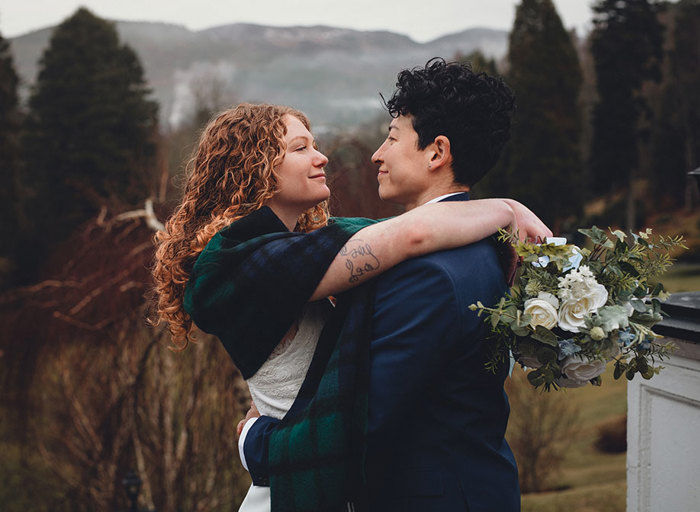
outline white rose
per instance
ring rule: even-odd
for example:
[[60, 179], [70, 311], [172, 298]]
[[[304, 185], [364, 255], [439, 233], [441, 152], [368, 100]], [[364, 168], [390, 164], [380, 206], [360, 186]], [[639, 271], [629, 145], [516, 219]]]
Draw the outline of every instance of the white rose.
[[604, 286], [596, 283], [596, 284], [590, 287], [589, 288], [588, 296], [591, 298], [594, 310], [596, 310], [605, 305], [608, 299], [608, 292]]
[[558, 321], [560, 327], [565, 330], [571, 332], [579, 332], [585, 323], [585, 317], [595, 312], [607, 302], [608, 297], [608, 293], [604, 286], [599, 284], [595, 284], [589, 288], [589, 292], [579, 298], [565, 301], [560, 307]]
[[524, 313], [532, 316], [530, 324], [534, 329], [537, 325], [541, 325], [546, 328], [550, 329], [556, 326], [558, 321], [557, 308], [559, 304], [558, 299], [552, 294], [544, 292], [540, 292], [537, 298], [528, 299], [524, 304]]
[[[588, 358], [580, 356], [570, 356], [565, 359], [562, 365], [563, 380], [568, 384], [572, 384], [576, 383], [583, 385], [592, 379], [602, 374], [605, 370], [607, 362], [599, 360], [589, 360]], [[560, 384], [566, 387], [581, 387], [578, 385], [570, 385]]]
[[589, 297], [584, 297], [576, 301], [572, 300], [564, 302], [559, 309], [558, 322], [559, 326], [563, 329], [570, 332], [580, 332], [580, 328], [584, 327], [585, 323], [584, 317], [590, 312], [592, 302]]

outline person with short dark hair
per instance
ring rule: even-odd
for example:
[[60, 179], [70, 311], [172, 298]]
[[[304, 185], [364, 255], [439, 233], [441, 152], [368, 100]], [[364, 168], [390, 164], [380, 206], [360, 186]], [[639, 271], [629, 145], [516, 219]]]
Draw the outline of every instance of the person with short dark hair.
[[[371, 282], [354, 289], [352, 301], [338, 326], [330, 321], [318, 344], [323, 347], [325, 334], [332, 330], [335, 346], [325, 357], [316, 358], [292, 408], [282, 421], [262, 415], [247, 423], [239, 445], [255, 485], [272, 485], [272, 510], [338, 510], [338, 502], [328, 500], [326, 495], [343, 496], [356, 511], [519, 511], [520, 501], [516, 462], [504, 437], [510, 408], [502, 385], [509, 369], [488, 370], [487, 326], [468, 306], [475, 302], [494, 303], [507, 291], [507, 279], [494, 240], [484, 240], [462, 247], [438, 251], [401, 262]], [[396, 91], [386, 105], [392, 117], [387, 138], [371, 158], [377, 165], [380, 198], [403, 205], [410, 211], [428, 203], [469, 201], [469, 189], [494, 165], [508, 137], [514, 102], [512, 92], [502, 80], [472, 71], [469, 66], [433, 58], [423, 67], [400, 72]], [[339, 440], [343, 444], [339, 450], [330, 445]]]
[[[377, 279], [370, 350], [369, 408], [366, 459], [369, 510], [381, 511], [520, 511], [520, 498], [516, 462], [504, 437], [510, 408], [502, 385], [509, 369], [503, 366], [493, 373], [485, 368], [489, 353], [486, 338], [489, 330], [468, 306], [479, 301], [485, 304], [495, 303], [508, 289], [494, 244], [486, 240], [456, 249], [437, 252], [404, 262]], [[371, 158], [379, 167], [379, 195], [385, 200], [405, 204], [409, 209], [433, 201], [467, 201], [469, 189], [492, 168], [509, 136], [510, 119], [514, 106], [513, 94], [503, 80], [472, 71], [469, 66], [434, 59], [424, 67], [399, 73], [396, 92], [386, 104], [393, 118], [387, 139]]]

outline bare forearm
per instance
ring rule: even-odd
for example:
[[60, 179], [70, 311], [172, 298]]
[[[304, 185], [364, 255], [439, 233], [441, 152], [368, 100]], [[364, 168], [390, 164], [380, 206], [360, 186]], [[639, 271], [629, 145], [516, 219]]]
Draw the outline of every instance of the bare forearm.
[[512, 225], [515, 218], [511, 207], [503, 201], [490, 199], [465, 202], [445, 202], [421, 206], [392, 219], [362, 229], [348, 241], [335, 258], [310, 300], [316, 300], [348, 289], [376, 276], [407, 259], [436, 251], [458, 247], [475, 242], [493, 234], [500, 228]]

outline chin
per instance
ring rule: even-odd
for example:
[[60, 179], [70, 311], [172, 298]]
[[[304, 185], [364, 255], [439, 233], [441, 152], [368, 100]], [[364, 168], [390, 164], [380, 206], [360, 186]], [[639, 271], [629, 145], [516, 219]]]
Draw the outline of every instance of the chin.
[[380, 185], [378, 189], [378, 194], [380, 199], [387, 202], [396, 203], [398, 202], [396, 195], [387, 190]]

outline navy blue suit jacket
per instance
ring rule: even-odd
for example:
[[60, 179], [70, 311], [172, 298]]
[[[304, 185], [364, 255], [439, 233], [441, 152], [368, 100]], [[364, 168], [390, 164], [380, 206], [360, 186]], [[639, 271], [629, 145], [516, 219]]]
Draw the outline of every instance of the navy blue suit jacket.
[[[468, 306], [478, 300], [486, 304], [495, 303], [508, 288], [495, 249], [490, 241], [483, 241], [462, 248], [434, 253], [399, 264], [377, 279], [370, 358], [369, 411], [366, 470], [370, 506], [373, 511], [489, 511], [508, 512], [521, 510], [516, 464], [504, 437], [510, 407], [502, 385], [509, 369], [504, 365], [495, 375], [484, 368], [487, 357], [484, 337], [488, 329]], [[277, 421], [262, 416], [248, 433], [243, 450], [255, 484], [266, 484], [266, 437]], [[447, 200], [464, 200], [467, 195], [458, 195]]]

